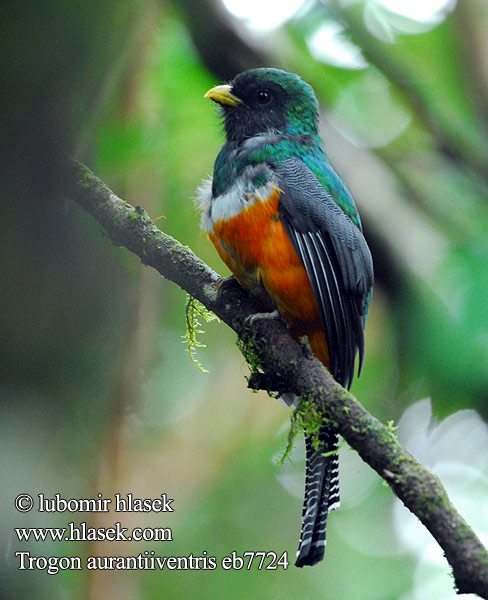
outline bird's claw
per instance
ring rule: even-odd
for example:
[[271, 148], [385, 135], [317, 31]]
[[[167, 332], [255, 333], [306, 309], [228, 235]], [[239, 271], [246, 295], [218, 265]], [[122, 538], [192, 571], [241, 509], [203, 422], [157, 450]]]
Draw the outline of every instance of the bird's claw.
[[234, 275], [229, 276], [221, 279], [217, 282], [216, 287], [219, 294], [225, 294], [229, 290], [236, 287], [241, 287], [240, 283], [237, 280]]
[[252, 325], [258, 320], [267, 320], [265, 319], [271, 320], [280, 319], [280, 314], [277, 308], [273, 312], [264, 312], [256, 313], [247, 317], [244, 321], [245, 325]]
[[218, 301], [222, 304], [229, 302], [229, 297], [232, 297], [232, 292], [236, 293], [242, 287], [236, 278], [232, 275], [219, 280], [216, 285], [217, 295]]

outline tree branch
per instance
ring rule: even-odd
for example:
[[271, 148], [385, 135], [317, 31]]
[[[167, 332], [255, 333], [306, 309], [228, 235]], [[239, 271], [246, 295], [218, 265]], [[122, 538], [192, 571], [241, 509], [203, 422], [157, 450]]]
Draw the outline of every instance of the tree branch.
[[336, 383], [324, 366], [305, 348], [292, 339], [285, 325], [281, 321], [257, 320], [250, 328], [246, 323], [246, 318], [261, 309], [244, 289], [237, 285], [218, 294], [218, 284], [221, 278], [186, 247], [158, 229], [141, 207], [134, 207], [120, 199], [85, 167], [77, 163], [73, 169], [73, 179], [70, 186], [70, 195], [101, 224], [114, 244], [124, 246], [137, 255], [144, 264], [152, 267], [200, 301], [233, 329], [244, 342], [250, 342], [262, 370], [251, 378], [251, 384], [281, 392], [290, 391], [302, 397], [313, 398], [318, 408], [362, 458], [389, 484], [408, 509], [420, 519], [442, 548], [451, 567], [459, 593], [475, 593], [488, 600], [488, 553], [470, 527], [454, 508], [438, 478], [426, 470], [402, 447], [394, 433], [368, 413], [352, 395]]

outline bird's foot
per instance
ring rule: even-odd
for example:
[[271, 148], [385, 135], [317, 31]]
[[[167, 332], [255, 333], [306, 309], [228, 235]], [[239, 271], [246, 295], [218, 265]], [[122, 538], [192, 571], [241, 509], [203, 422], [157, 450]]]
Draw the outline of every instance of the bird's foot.
[[219, 294], [224, 294], [229, 290], [237, 288], [242, 287], [236, 278], [232, 275], [221, 279], [217, 282], [216, 286]]
[[245, 325], [252, 325], [258, 320], [274, 320], [280, 318], [280, 314], [277, 308], [271, 312], [262, 312], [251, 315], [245, 319]]
[[217, 295], [218, 300], [221, 305], [228, 304], [232, 304], [232, 298], [240, 292], [242, 292], [242, 286], [232, 274], [231, 276], [226, 277], [219, 280], [216, 285]]

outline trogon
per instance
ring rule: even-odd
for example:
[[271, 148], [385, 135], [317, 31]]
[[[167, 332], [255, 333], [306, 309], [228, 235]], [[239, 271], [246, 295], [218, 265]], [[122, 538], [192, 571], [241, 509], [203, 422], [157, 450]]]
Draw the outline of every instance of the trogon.
[[[262, 301], [269, 311], [281, 315], [295, 339], [307, 335], [312, 351], [342, 386], [349, 388], [354, 374], [355, 356], [359, 352], [359, 375], [364, 355], [364, 328], [373, 287], [373, 269], [371, 255], [363, 235], [359, 214], [349, 191], [328, 160], [318, 133], [318, 104], [313, 89], [297, 75], [272, 68], [259, 68], [240, 73], [229, 85], [220, 85], [209, 90], [205, 96], [220, 105], [227, 139], [216, 158], [212, 180], [202, 185], [197, 199], [202, 213], [201, 226], [215, 246], [219, 254], [241, 284]], [[306, 474], [301, 536], [295, 566], [313, 565], [324, 557], [327, 513], [339, 506], [338, 461], [338, 433], [324, 423], [315, 442], [306, 435]]]

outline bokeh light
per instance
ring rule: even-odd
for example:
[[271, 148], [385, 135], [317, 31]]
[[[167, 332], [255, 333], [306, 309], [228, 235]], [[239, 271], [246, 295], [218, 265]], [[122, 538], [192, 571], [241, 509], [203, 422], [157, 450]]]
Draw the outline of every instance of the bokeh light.
[[375, 0], [377, 3], [382, 5], [390, 11], [417, 21], [438, 23], [444, 18], [447, 13], [453, 10], [456, 4], [456, 0]]
[[265, 30], [278, 27], [295, 14], [304, 3], [304, 0], [222, 0], [223, 4], [230, 13], [239, 18], [245, 21], [246, 25], [253, 29]]
[[368, 64], [361, 52], [360, 48], [355, 45], [344, 36], [344, 28], [337, 21], [329, 21], [322, 24], [310, 37], [306, 42], [312, 56], [317, 60], [339, 67], [349, 69], [362, 69], [367, 68]]

